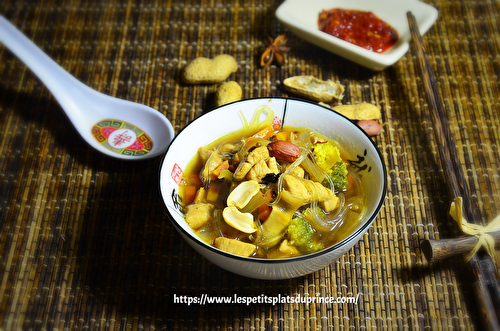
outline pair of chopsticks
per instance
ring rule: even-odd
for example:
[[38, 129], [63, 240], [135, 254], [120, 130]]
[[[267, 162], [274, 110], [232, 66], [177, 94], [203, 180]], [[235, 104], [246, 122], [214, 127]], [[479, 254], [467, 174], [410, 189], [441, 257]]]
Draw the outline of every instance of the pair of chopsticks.
[[[429, 62], [415, 18], [412, 13], [408, 11], [407, 16], [413, 44], [423, 78], [423, 82], [428, 99], [430, 117], [434, 125], [434, 132], [439, 148], [439, 158], [451, 198], [462, 197], [465, 217], [470, 223], [481, 224], [478, 209], [471, 197], [470, 191], [461, 166], [456, 157], [458, 155], [443, 105], [441, 101], [433, 68]], [[473, 256], [467, 263], [473, 282], [475, 296], [480, 310], [483, 327], [487, 330], [500, 330], [500, 286], [494, 262], [490, 256], [481, 252]], [[436, 257], [443, 258], [453, 255], [460, 248], [462, 253], [469, 247], [475, 245], [477, 237], [440, 240], [424, 240], [421, 247], [429, 261]], [[500, 238], [500, 234], [494, 233], [493, 238]]]

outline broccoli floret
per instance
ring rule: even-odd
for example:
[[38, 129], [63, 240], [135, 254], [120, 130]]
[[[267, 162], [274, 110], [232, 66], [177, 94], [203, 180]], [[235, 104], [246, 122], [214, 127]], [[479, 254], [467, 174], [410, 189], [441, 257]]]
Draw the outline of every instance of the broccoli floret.
[[324, 247], [320, 244], [316, 243], [314, 240], [314, 229], [307, 221], [300, 217], [294, 217], [290, 222], [287, 231], [287, 237], [289, 244], [294, 246], [298, 249], [303, 253], [311, 253], [319, 250]]
[[287, 236], [290, 244], [296, 246], [300, 246], [305, 245], [310, 242], [313, 238], [314, 231], [311, 225], [305, 220], [299, 217], [294, 217], [290, 222], [287, 232]]
[[[316, 162], [318, 166], [327, 172], [327, 174], [331, 179], [334, 185], [334, 190], [337, 192], [342, 191], [346, 189], [348, 184], [347, 175], [348, 173], [346, 165], [342, 160], [340, 154], [340, 149], [329, 142], [324, 143], [318, 143], [314, 144], [313, 149], [313, 153], [315, 157]], [[327, 185], [328, 181], [326, 181], [322, 184]]]
[[347, 177], [348, 171], [346, 165], [343, 161], [338, 161], [333, 167], [333, 168], [328, 171], [327, 174], [331, 179], [333, 183], [334, 187], [334, 189], [336, 192], [345, 190], [346, 189], [348, 185], [348, 181]]

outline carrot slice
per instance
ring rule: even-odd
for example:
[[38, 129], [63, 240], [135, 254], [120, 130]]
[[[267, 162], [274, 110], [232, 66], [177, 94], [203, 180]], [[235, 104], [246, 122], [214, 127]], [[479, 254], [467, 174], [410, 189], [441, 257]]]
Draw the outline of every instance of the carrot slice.
[[276, 134], [276, 139], [279, 140], [286, 141], [290, 140], [291, 131], [281, 131]]
[[186, 185], [188, 186], [184, 186], [184, 193], [183, 195], [184, 199], [183, 204], [186, 205], [191, 204], [195, 200], [197, 189], [197, 187], [193, 185]]
[[262, 204], [259, 208], [258, 212], [258, 216], [260, 220], [265, 221], [269, 216], [272, 210], [272, 208], [266, 204]]
[[218, 178], [220, 175], [222, 171], [230, 169], [229, 168], [229, 164], [228, 160], [226, 160], [220, 164], [217, 168], [212, 171], [212, 175], [214, 178]]

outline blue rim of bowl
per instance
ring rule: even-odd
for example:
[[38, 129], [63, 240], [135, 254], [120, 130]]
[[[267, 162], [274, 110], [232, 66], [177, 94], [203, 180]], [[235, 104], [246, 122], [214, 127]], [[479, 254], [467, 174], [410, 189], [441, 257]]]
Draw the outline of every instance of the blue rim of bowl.
[[387, 190], [387, 174], [386, 167], [381, 154], [378, 148], [371, 138], [359, 127], [351, 120], [339, 113], [334, 114], [344, 118], [353, 124], [360, 133], [365, 136], [372, 145], [377, 154], [382, 166], [383, 180], [383, 185], [381, 197], [377, 205], [369, 219], [364, 222], [362, 226], [357, 229], [348, 236], [344, 238], [339, 242], [333, 245], [316, 252], [295, 257], [280, 259], [270, 259], [240, 256], [225, 252], [204, 242], [197, 237], [180, 226], [169, 211], [162, 194], [161, 185], [161, 176], [162, 168], [171, 146], [175, 142], [176, 138], [194, 122], [213, 112], [232, 104], [252, 101], [277, 99], [285, 101], [283, 119], [284, 120], [286, 116], [286, 109], [288, 101], [301, 102], [311, 104], [332, 112], [335, 111], [316, 103], [308, 100], [286, 97], [260, 97], [241, 100], [233, 102], [211, 110], [201, 115], [183, 128], [173, 139], [162, 158], [159, 170], [160, 174], [158, 182], [160, 195], [168, 216], [170, 220], [178, 230], [194, 241], [198, 245], [217, 254], [233, 259], [254, 263], [265, 264], [290, 264], [328, 254], [331, 251], [339, 249], [360, 234], [365, 232], [371, 226], [373, 222], [379, 214], [385, 199]]

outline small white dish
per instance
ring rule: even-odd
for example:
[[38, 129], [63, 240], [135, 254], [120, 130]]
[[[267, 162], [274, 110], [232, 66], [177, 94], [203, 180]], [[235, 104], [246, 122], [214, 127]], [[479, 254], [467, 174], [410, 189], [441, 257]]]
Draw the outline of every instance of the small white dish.
[[[424, 35], [437, 19], [438, 11], [432, 6], [416, 0], [351, 0], [347, 2], [339, 0], [287, 0], [276, 10], [276, 16], [279, 21], [289, 28], [291, 32], [303, 39], [342, 57], [361, 65], [377, 71], [382, 70], [394, 64], [408, 51], [411, 38], [406, 13], [411, 10], [416, 19], [421, 35]], [[368, 11], [372, 12], [397, 30], [400, 39], [395, 45], [383, 53], [373, 52], [330, 35], [318, 29], [318, 15], [323, 10], [328, 10], [334, 8], [339, 8]]]
[[[255, 279], [284, 279], [297, 277], [311, 273], [330, 264], [344, 254], [361, 239], [376, 218], [384, 202], [387, 186], [387, 177], [384, 163], [381, 155], [375, 144], [365, 132], [345, 117], [315, 103], [299, 100], [279, 98], [258, 98], [239, 101], [215, 109], [197, 118], [184, 128], [174, 139], [167, 150], [160, 168], [159, 190], [167, 212], [174, 226], [185, 240], [199, 253], [214, 264], [234, 273]], [[311, 254], [285, 259], [263, 259], [239, 256], [224, 252], [202, 241], [193, 231], [186, 222], [178, 201], [179, 182], [183, 171], [201, 147], [229, 133], [242, 128], [242, 114], [248, 122], [261, 105], [265, 105], [273, 110], [276, 123], [293, 127], [307, 127], [334, 139], [351, 153], [356, 161], [366, 194], [367, 213], [356, 230], [335, 245]]]

